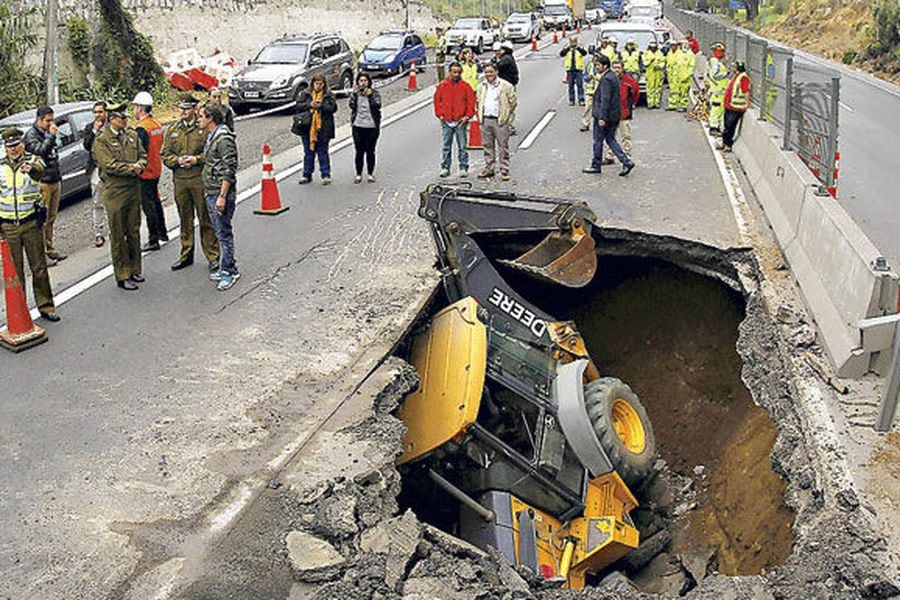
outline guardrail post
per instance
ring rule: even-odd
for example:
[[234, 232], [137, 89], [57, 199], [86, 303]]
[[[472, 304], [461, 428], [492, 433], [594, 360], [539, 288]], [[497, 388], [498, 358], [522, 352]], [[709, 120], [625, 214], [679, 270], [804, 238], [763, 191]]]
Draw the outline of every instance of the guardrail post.
[[767, 120], [766, 115], [768, 84], [767, 61], [768, 45], [766, 40], [762, 40], [761, 45], [760, 67], [761, 81], [758, 120], [762, 121]]
[[825, 177], [826, 187], [834, 187], [835, 182], [834, 175], [834, 171], [836, 155], [838, 148], [838, 131], [839, 123], [840, 79], [839, 75], [831, 78], [831, 96], [829, 120], [829, 130], [828, 135], [829, 141], [827, 157], [824, 157], [826, 170]]
[[[793, 55], [787, 57], [785, 64], [785, 88], [786, 92], [785, 99], [786, 104], [785, 108], [784, 131], [783, 145], [782, 149], [786, 151], [790, 151], [792, 121], [794, 102], [793, 77]], [[801, 91], [798, 86], [797, 95], [797, 100], [801, 101]]]
[[900, 325], [895, 325], [893, 344], [892, 366], [885, 381], [884, 393], [879, 408], [879, 414], [875, 426], [875, 430], [879, 432], [884, 432], [889, 431], [894, 419], [898, 402], [898, 396], [900, 396]]

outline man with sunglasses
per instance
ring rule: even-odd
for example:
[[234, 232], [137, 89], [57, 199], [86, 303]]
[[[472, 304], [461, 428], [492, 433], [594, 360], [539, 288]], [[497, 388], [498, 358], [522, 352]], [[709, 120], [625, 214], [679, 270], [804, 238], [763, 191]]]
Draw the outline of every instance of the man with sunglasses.
[[102, 247], [105, 242], [106, 215], [102, 195], [102, 182], [99, 175], [99, 171], [93, 158], [92, 153], [94, 142], [97, 137], [107, 125], [107, 103], [103, 101], [96, 101], [93, 107], [93, 122], [87, 125], [82, 133], [83, 147], [88, 153], [88, 162], [86, 170], [90, 177], [92, 205], [92, 227], [95, 239], [94, 243], [95, 247]]

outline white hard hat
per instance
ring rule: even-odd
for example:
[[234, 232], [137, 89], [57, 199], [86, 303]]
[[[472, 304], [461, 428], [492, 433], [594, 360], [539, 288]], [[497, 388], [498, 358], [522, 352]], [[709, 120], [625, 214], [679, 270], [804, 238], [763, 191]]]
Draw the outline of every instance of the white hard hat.
[[514, 47], [512, 42], [507, 40], [508, 41], [504, 41], [501, 45], [502, 48], [505, 48], [513, 51]]
[[132, 104], [144, 106], [153, 106], [153, 99], [149, 92], [142, 91], [137, 93], [132, 102]]
[[493, 50], [496, 51], [501, 49], [501, 43], [499, 42], [494, 42], [493, 46]]
[[636, 42], [635, 38], [628, 38], [626, 44], [636, 44]]

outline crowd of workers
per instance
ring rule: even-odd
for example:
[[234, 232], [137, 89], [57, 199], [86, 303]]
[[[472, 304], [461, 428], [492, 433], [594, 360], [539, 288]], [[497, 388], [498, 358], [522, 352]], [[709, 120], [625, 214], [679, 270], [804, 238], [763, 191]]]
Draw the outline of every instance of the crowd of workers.
[[[180, 118], [165, 128], [153, 115], [153, 99], [148, 92], [139, 92], [131, 103], [136, 128], [127, 127], [127, 103], [95, 102], [93, 122], [84, 129], [83, 144], [89, 152], [95, 246], [103, 246], [108, 238], [117, 287], [131, 292], [144, 282], [141, 252], [158, 250], [168, 236], [158, 188], [163, 166], [171, 170], [180, 224], [181, 253], [171, 268], [174, 272], [194, 264], [194, 220], [199, 221], [200, 243], [212, 280], [220, 291], [230, 289], [240, 276], [235, 259], [232, 221], [236, 203], [237, 148], [234, 137], [234, 114], [214, 88], [203, 106], [193, 95], [184, 92], [179, 101]], [[699, 46], [689, 31], [685, 40], [676, 44], [664, 33], [662, 45], [652, 41], [644, 52], [630, 39], [620, 51], [615, 39], [600, 39], [599, 47], [583, 48], [575, 35], [561, 51], [570, 105], [582, 107], [581, 132], [593, 128], [592, 160], [583, 173], [601, 174], [602, 166], [621, 162], [620, 176], [627, 176], [636, 165], [632, 157], [631, 124], [640, 95], [640, 77], [645, 76], [647, 109], [662, 108], [664, 83], [668, 81], [667, 110], [687, 111]], [[7, 155], [0, 163], [0, 233], [9, 244], [19, 279], [24, 281], [24, 256], [28, 257], [37, 309], [46, 320], [58, 322], [47, 267], [67, 258], [53, 246], [53, 226], [59, 207], [61, 181], [53, 110], [46, 106], [37, 109], [34, 124], [25, 132], [13, 127], [1, 132]], [[440, 177], [449, 177], [455, 142], [460, 178], [469, 176], [468, 127], [476, 117], [482, 132], [485, 165], [477, 177], [510, 179], [509, 138], [514, 135], [519, 73], [511, 42], [495, 43], [493, 59], [482, 64], [470, 49], [462, 49], [451, 61], [443, 62], [447, 49], [439, 48], [439, 76], [446, 65], [449, 75], [439, 81], [432, 100], [441, 129]], [[337, 102], [323, 75], [317, 75], [298, 98], [291, 131], [301, 138], [304, 155], [301, 184], [310, 183], [317, 162], [323, 185], [331, 183], [329, 143], [334, 136]], [[725, 44], [713, 43], [705, 77], [708, 92], [710, 134], [723, 137], [719, 149], [730, 152], [740, 120], [749, 105], [750, 81], [743, 64], [736, 60], [730, 73], [724, 62]], [[381, 97], [367, 74], [359, 73], [349, 99], [356, 183], [375, 181], [375, 151], [381, 124]], [[145, 217], [149, 242], [140, 246], [141, 210]]]

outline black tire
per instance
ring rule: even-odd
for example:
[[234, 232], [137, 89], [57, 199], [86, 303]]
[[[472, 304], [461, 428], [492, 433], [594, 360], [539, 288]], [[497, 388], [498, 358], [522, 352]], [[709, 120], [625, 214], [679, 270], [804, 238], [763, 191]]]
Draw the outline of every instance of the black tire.
[[[628, 385], [618, 379], [606, 377], [589, 382], [585, 387], [585, 402], [587, 413], [599, 443], [606, 453], [613, 467], [619, 474], [628, 486], [637, 487], [652, 471], [656, 456], [655, 439], [649, 418], [637, 396]], [[639, 420], [643, 430], [643, 449], [638, 453], [628, 448], [616, 431], [613, 424], [613, 404], [618, 401], [623, 401], [629, 405]]]
[[241, 104], [231, 104], [232, 109], [237, 116], [241, 116], [249, 114], [250, 110], [249, 106]]

